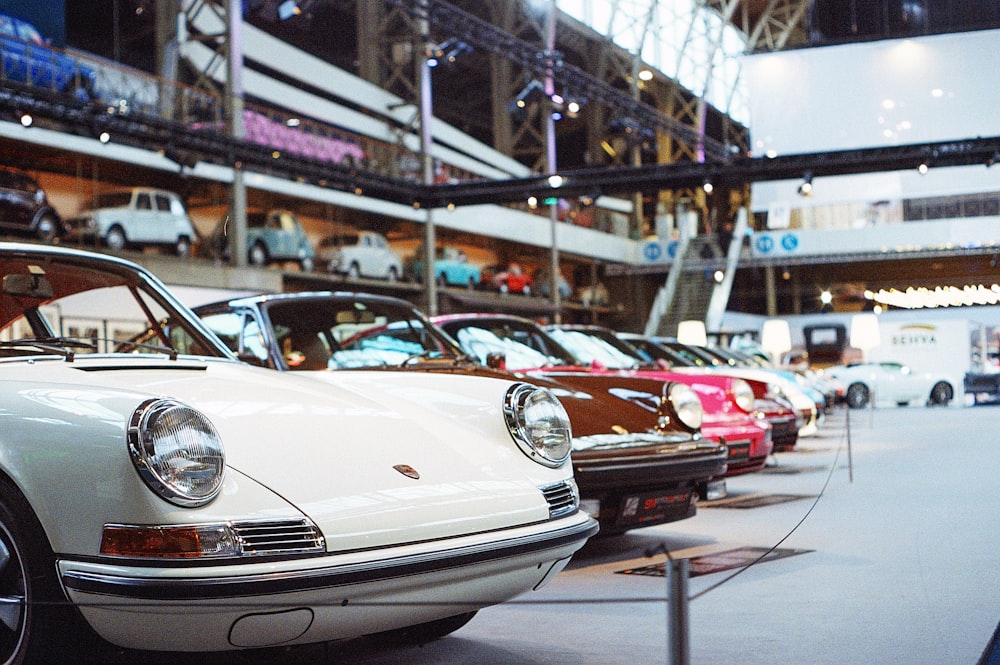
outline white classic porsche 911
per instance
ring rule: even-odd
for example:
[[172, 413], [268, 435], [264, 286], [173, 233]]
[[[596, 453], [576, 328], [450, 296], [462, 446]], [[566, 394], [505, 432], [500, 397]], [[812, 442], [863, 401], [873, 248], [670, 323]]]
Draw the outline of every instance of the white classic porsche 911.
[[[422, 641], [456, 630], [479, 609], [541, 586], [598, 530], [595, 521], [580, 511], [570, 465], [570, 423], [560, 403], [545, 389], [494, 378], [392, 374], [384, 378], [346, 374], [338, 384], [241, 364], [153, 275], [135, 264], [109, 256], [44, 245], [0, 244], [0, 662], [49, 661], [53, 650], [66, 647], [67, 635], [98, 636], [116, 646], [143, 650], [214, 651], [325, 641], [404, 629]], [[173, 324], [153, 348], [129, 340], [135, 332], [169, 319]]]

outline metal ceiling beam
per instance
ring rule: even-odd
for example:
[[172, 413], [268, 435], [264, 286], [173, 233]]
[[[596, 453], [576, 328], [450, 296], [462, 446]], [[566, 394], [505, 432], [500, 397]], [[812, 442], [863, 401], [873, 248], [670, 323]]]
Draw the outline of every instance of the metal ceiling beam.
[[1000, 136], [898, 146], [782, 156], [773, 158], [734, 158], [726, 163], [680, 163], [569, 170], [560, 172], [561, 186], [553, 188], [546, 174], [518, 179], [433, 185], [407, 181], [372, 172], [291, 155], [274, 158], [272, 149], [234, 138], [220, 132], [192, 132], [182, 124], [147, 114], [114, 115], [99, 106], [5, 81], [0, 90], [0, 110], [12, 115], [27, 112], [65, 131], [87, 135], [105, 129], [119, 142], [152, 151], [179, 151], [204, 162], [238, 164], [248, 171], [255, 170], [334, 189], [355, 192], [388, 201], [427, 208], [494, 203], [524, 203], [531, 195], [541, 199], [551, 196], [568, 197], [601, 194], [627, 195], [635, 192], [697, 188], [708, 178], [717, 186], [741, 186], [747, 183], [802, 178], [807, 171], [816, 177], [916, 169], [922, 163], [931, 168], [977, 165], [987, 168], [1000, 161]]
[[674, 190], [699, 187], [708, 179], [718, 186], [739, 186], [747, 183], [802, 178], [808, 172], [817, 177], [916, 169], [921, 163], [933, 168], [981, 164], [986, 168], [1000, 161], [1000, 136], [890, 147], [791, 155], [772, 158], [735, 158], [726, 163], [680, 163], [562, 171], [559, 187], [553, 187], [546, 175], [498, 182], [480, 182], [438, 186], [426, 192], [427, 198], [421, 199], [421, 205], [432, 207], [457, 206], [487, 203], [522, 202], [533, 196], [540, 200], [552, 196], [570, 197], [599, 194], [624, 194], [639, 191]]
[[591, 103], [599, 103], [634, 119], [646, 128], [658, 130], [693, 148], [704, 144], [706, 158], [716, 161], [724, 161], [730, 157], [730, 152], [723, 143], [713, 138], [702, 137], [697, 129], [674, 118], [612, 86], [579, 68], [565, 62], [557, 53], [547, 54], [537, 45], [520, 39], [479, 18], [441, 0], [384, 0], [388, 5], [402, 8], [416, 15], [426, 16], [430, 25], [459, 37], [476, 48], [508, 58], [542, 80], [551, 72], [556, 83], [588, 98]]

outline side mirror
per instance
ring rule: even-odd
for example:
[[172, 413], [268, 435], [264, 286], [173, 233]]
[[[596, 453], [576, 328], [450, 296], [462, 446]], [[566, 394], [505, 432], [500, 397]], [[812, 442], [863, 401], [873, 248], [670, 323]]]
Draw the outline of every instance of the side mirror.
[[489, 352], [486, 357], [486, 366], [492, 369], [502, 370], [506, 370], [506, 364], [505, 353], [501, 352]]

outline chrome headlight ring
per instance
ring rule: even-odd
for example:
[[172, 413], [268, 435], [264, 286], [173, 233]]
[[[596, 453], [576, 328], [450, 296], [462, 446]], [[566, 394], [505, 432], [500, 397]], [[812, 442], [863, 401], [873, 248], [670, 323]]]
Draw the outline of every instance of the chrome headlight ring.
[[166, 501], [181, 507], [198, 507], [211, 502], [221, 490], [225, 465], [225, 457], [221, 438], [213, 425], [205, 415], [195, 409], [169, 398], [153, 398], [142, 403], [132, 414], [127, 429], [128, 448], [133, 463], [140, 476], [151, 490]]
[[522, 452], [532, 460], [544, 466], [556, 468], [565, 463], [571, 454], [572, 438], [570, 420], [563, 406], [550, 390], [524, 383], [517, 383], [508, 390], [504, 398], [503, 409], [508, 430]]
[[696, 392], [688, 385], [681, 383], [671, 383], [666, 388], [666, 398], [670, 402], [677, 417], [682, 425], [693, 431], [699, 431], [702, 425], [704, 412], [701, 401]]
[[754, 409], [756, 398], [752, 388], [748, 382], [743, 379], [735, 378], [732, 382], [732, 392], [734, 400], [738, 407], [748, 413], [752, 413]]

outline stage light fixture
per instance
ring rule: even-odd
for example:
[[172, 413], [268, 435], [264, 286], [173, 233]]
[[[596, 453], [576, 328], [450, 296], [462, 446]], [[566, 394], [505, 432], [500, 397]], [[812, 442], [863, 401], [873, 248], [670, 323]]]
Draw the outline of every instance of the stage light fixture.
[[544, 88], [541, 82], [537, 80], [533, 80], [528, 83], [518, 93], [507, 105], [506, 109], [511, 116], [517, 120], [522, 121], [527, 118], [527, 108], [529, 104], [540, 98], [544, 95]]
[[797, 191], [800, 196], [807, 197], [813, 195], [813, 174], [808, 170], [803, 176], [803, 180], [799, 185]]

